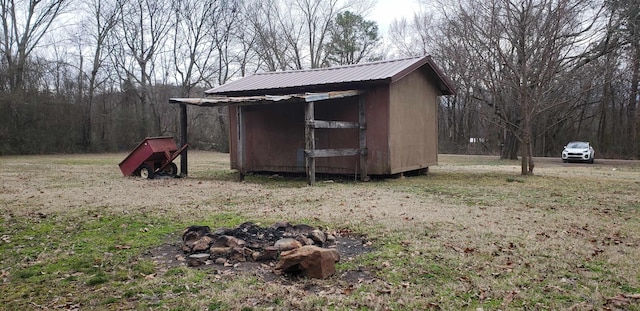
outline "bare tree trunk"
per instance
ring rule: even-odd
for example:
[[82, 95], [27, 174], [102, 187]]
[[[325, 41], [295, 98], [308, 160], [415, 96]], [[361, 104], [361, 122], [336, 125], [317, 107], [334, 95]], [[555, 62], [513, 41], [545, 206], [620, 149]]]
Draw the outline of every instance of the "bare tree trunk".
[[628, 114], [629, 122], [628, 133], [630, 140], [629, 146], [631, 147], [630, 153], [634, 158], [638, 158], [638, 140], [637, 125], [638, 121], [637, 108], [640, 67], [640, 45], [634, 44], [635, 46], [634, 56], [632, 60], [632, 77], [630, 86], [631, 90], [629, 98], [628, 109]]
[[526, 142], [523, 141], [523, 142], [520, 147], [521, 152], [521, 175], [528, 175], [528, 151], [529, 149]]
[[610, 55], [607, 56], [607, 61], [605, 64], [605, 72], [602, 95], [600, 103], [598, 121], [597, 138], [598, 136], [598, 146], [604, 150], [609, 149], [608, 132], [608, 125], [607, 121], [609, 109], [612, 109], [614, 105], [613, 104], [614, 101], [612, 91], [613, 68], [609, 67], [610, 61]]
[[512, 132], [506, 129], [503, 129], [504, 134], [503, 135], [503, 141], [501, 151], [501, 159], [515, 160], [518, 158], [519, 144], [518, 140]]

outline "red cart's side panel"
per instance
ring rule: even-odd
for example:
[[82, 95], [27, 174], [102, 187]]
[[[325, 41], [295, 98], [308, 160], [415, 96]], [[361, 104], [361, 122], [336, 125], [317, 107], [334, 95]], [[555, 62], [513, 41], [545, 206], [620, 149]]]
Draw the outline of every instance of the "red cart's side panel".
[[119, 165], [121, 171], [124, 176], [131, 176], [140, 166], [146, 162], [161, 162], [163, 163], [170, 159], [172, 153], [176, 152], [178, 149], [173, 137], [148, 137], [139, 144], [134, 149]]

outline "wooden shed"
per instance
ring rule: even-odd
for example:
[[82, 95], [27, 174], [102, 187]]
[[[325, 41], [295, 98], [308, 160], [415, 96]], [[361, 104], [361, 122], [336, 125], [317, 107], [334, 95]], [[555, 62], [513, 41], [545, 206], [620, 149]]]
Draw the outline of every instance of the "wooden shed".
[[[238, 170], [242, 176], [247, 172], [306, 172], [312, 185], [316, 173], [357, 175], [364, 180], [370, 175], [387, 175], [425, 169], [437, 163], [438, 141], [438, 96], [455, 94], [452, 83], [433, 62], [429, 56], [425, 56], [318, 69], [258, 73], [206, 91], [206, 98], [193, 98], [171, 99], [172, 103], [181, 104], [184, 112], [186, 105], [229, 107], [231, 168]], [[186, 133], [186, 116], [181, 127]]]

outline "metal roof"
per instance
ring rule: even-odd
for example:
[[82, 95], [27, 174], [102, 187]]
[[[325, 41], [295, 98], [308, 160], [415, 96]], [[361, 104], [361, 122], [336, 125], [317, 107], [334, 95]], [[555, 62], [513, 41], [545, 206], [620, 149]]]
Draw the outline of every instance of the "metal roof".
[[325, 90], [355, 89], [360, 85], [371, 83], [391, 83], [424, 66], [428, 73], [444, 95], [450, 95], [455, 93], [451, 82], [433, 62], [430, 56], [417, 57], [398, 59], [327, 68], [259, 73], [236, 80], [206, 91], [205, 94], [216, 95], [259, 95], [265, 92], [276, 93], [293, 93], [303, 88], [308, 91]]

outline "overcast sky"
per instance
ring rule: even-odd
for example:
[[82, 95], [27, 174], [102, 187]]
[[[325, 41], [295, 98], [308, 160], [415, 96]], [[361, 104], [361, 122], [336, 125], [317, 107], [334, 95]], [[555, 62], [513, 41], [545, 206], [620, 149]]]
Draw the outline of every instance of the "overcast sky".
[[389, 26], [394, 19], [398, 19], [403, 17], [408, 18], [413, 16], [413, 12], [417, 11], [418, 5], [415, 0], [378, 0], [377, 5], [368, 17], [367, 19], [377, 21], [380, 31], [383, 36], [386, 36]]

